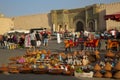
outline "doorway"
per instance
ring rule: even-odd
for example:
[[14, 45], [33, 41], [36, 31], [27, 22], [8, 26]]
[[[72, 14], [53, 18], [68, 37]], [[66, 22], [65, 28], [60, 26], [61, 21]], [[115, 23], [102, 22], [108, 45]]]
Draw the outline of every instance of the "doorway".
[[76, 30], [74, 31], [79, 32], [84, 31], [84, 26], [82, 22], [80, 21], [78, 21], [76, 25]]
[[91, 32], [95, 32], [95, 26], [94, 22], [90, 22], [89, 25], [89, 31]]

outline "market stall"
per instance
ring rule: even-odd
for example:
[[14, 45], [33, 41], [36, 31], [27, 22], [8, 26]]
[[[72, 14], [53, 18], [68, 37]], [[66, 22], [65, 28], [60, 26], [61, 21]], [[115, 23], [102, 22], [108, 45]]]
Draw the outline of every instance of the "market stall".
[[120, 21], [120, 12], [117, 13], [111, 14], [109, 14], [104, 16], [105, 21], [106, 20], [110, 19], [111, 20]]

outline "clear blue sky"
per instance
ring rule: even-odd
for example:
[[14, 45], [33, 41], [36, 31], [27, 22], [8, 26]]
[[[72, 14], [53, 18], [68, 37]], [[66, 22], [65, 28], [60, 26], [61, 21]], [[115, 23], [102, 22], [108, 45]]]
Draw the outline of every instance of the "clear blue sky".
[[0, 0], [0, 13], [2, 13], [6, 16], [9, 17], [18, 16], [29, 15], [34, 14], [47, 13], [51, 11], [51, 10], [64, 9], [71, 9], [85, 7], [85, 6], [94, 4], [99, 3], [107, 3], [116, 2], [120, 2], [120, 0]]

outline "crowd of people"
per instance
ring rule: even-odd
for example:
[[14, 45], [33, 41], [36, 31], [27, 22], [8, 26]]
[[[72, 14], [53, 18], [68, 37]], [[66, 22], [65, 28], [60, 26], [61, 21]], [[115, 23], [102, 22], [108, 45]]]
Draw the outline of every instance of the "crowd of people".
[[31, 33], [26, 35], [25, 38], [25, 44], [26, 42], [25, 47], [33, 47], [35, 50], [36, 47], [40, 47], [40, 46], [42, 42], [44, 46], [48, 46], [49, 33], [48, 35], [47, 31], [44, 31], [41, 33], [37, 31], [35, 32], [36, 31], [32, 31]]
[[[70, 36], [72, 37], [69, 39], [67, 39], [64, 41], [65, 45], [65, 50], [67, 51], [71, 51], [73, 47], [75, 47], [79, 46], [81, 50], [91, 48], [89, 50], [93, 49], [92, 50], [98, 49], [99, 51], [101, 47], [102, 40], [107, 41], [105, 43], [106, 49], [108, 49], [107, 44], [108, 46], [108, 42], [109, 38], [111, 41], [116, 40], [117, 41], [117, 45], [119, 45], [120, 33], [118, 30], [114, 29], [110, 29], [110, 30], [102, 32], [88, 32], [86, 31], [82, 32], [84, 31], [78, 32], [74, 32], [69, 35]], [[112, 43], [113, 42], [109, 43], [112, 44]]]
[[[48, 44], [48, 40], [50, 36], [48, 32], [46, 31], [39, 32], [37, 31], [32, 31], [29, 33], [25, 34], [21, 33], [23, 34], [17, 33], [8, 34], [4, 35], [0, 35], [0, 47], [5, 48], [9, 48], [7, 49], [13, 48], [11, 47], [18, 48], [26, 48], [24, 47], [34, 48], [35, 50], [36, 47], [40, 47], [41, 43], [42, 44], [45, 46], [49, 45]], [[12, 44], [12, 47], [11, 46]]]
[[[37, 31], [31, 31], [30, 33], [24, 34], [19, 34], [15, 33], [13, 34], [1, 35], [0, 38], [0, 46], [4, 47], [2, 48], [8, 48], [8, 50], [11, 46], [12, 44], [15, 47], [20, 48], [29, 47], [27, 48], [32, 48], [34, 49], [38, 47], [38, 49], [41, 45], [41, 44], [45, 46], [48, 46], [48, 42], [50, 38], [51, 33], [50, 35], [47, 30], [45, 30], [41, 32]], [[71, 51], [73, 46], [74, 47], [80, 46], [81, 51], [82, 50], [85, 48], [83, 48], [85, 45], [85, 43], [83, 42], [88, 41], [95, 39], [98, 39], [101, 44], [100, 40], [103, 39], [107, 40], [108, 39], [117, 39], [115, 38], [119, 39], [119, 32], [115, 29], [110, 29], [112, 30], [101, 32], [93, 32], [95, 33], [85, 31], [77, 32], [65, 32], [61, 34], [62, 33], [57, 32], [57, 36], [56, 34], [57, 39], [57, 43], [61, 43], [62, 39], [64, 40], [62, 41], [67, 40], [68, 40], [65, 46], [65, 51]], [[100, 49], [100, 45], [99, 43], [99, 47]], [[70, 45], [67, 44], [69, 43]]]

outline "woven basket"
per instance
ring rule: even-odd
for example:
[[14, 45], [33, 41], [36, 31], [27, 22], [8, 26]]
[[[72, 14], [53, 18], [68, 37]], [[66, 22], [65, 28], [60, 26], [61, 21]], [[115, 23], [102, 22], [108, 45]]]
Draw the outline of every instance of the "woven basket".
[[34, 68], [33, 71], [33, 73], [38, 74], [44, 74], [48, 72], [49, 71], [45, 68]]
[[50, 69], [49, 72], [51, 74], [62, 74], [63, 70], [61, 69]]
[[22, 67], [20, 69], [19, 67], [19, 72], [22, 73], [31, 73], [32, 71], [32, 69], [30, 68], [24, 67], [26, 68]]
[[74, 73], [75, 72], [67, 71], [63, 71], [63, 75], [71, 75], [71, 77]]

